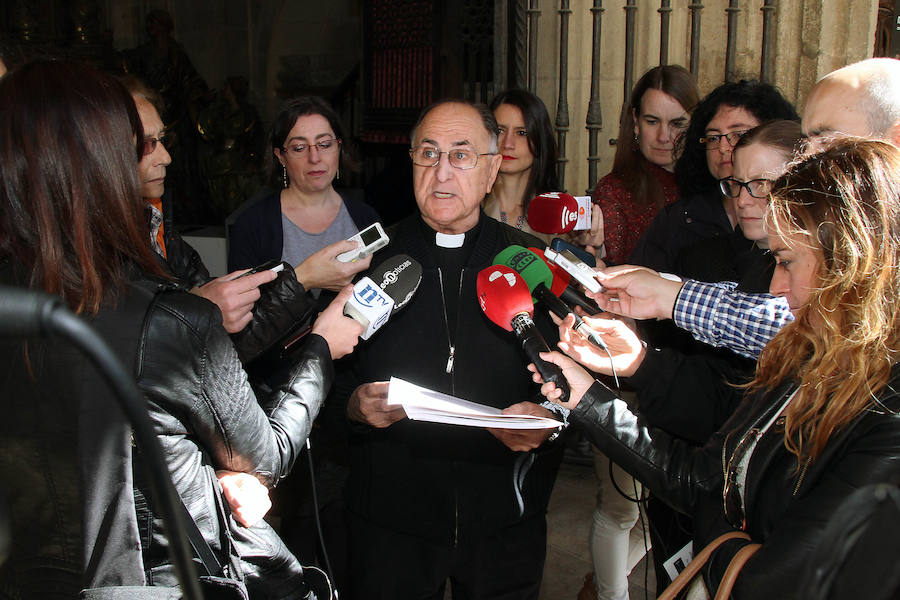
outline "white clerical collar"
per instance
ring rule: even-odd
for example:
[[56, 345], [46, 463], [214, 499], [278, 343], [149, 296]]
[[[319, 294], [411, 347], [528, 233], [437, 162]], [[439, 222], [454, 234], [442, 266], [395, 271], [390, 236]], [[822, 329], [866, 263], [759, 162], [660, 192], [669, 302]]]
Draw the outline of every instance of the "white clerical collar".
[[447, 248], [458, 248], [462, 247], [465, 241], [465, 233], [457, 234], [446, 234], [439, 232], [435, 232], [435, 242], [438, 247]]

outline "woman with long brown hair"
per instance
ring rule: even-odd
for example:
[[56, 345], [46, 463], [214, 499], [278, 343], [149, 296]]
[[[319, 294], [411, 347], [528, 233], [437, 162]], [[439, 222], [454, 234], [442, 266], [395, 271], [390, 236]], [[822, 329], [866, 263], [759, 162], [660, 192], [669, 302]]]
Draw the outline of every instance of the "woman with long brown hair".
[[693, 76], [685, 68], [675, 65], [665, 65], [651, 68], [635, 84], [628, 102], [623, 108], [612, 171], [599, 181], [593, 193], [593, 201], [602, 212], [604, 239], [605, 260], [612, 264], [624, 263], [655, 214], [664, 206], [672, 203], [679, 197], [673, 173], [682, 134], [689, 125], [690, 115], [699, 100], [699, 92]]
[[[544, 355], [562, 368], [572, 388], [570, 420], [583, 426], [595, 444], [674, 507], [695, 517], [694, 548], [698, 550], [723, 533], [743, 530], [750, 538], [729, 541], [714, 552], [703, 575], [708, 591], [715, 592], [731, 559], [751, 541], [762, 545], [742, 568], [732, 598], [800, 598], [807, 552], [820, 543], [825, 527], [842, 501], [859, 488], [876, 483], [900, 483], [900, 366], [900, 150], [885, 142], [844, 139], [798, 161], [774, 183], [767, 220], [770, 249], [777, 263], [770, 287], [771, 293], [785, 297], [795, 316], [763, 350], [753, 382], [733, 393], [746, 395], [729, 421], [701, 448], [691, 448], [658, 429], [649, 428], [616, 400], [615, 394], [561, 353]], [[560, 395], [551, 383], [541, 389], [551, 399]]]
[[543, 101], [536, 95], [526, 90], [511, 89], [500, 92], [491, 100], [490, 107], [497, 122], [498, 149], [503, 159], [496, 181], [483, 203], [483, 209], [488, 216], [534, 235], [549, 243], [553, 236], [534, 231], [527, 222], [528, 206], [533, 197], [546, 192], [559, 191], [556, 173], [557, 147], [549, 115]]
[[[255, 395], [215, 306], [167, 279], [151, 249], [137, 166], [146, 143], [136, 106], [126, 89], [111, 77], [76, 62], [48, 61], [25, 64], [0, 81], [0, 283], [30, 288], [59, 296], [69, 308], [90, 320], [134, 374], [145, 398], [177, 492], [229, 578], [242, 581], [259, 597], [302, 597], [303, 569], [265, 522], [243, 528], [229, 510], [215, 470], [242, 472], [271, 487], [290, 470], [334, 376], [331, 360], [351, 351], [361, 327], [341, 315], [349, 286], [316, 322], [298, 362], [268, 391]], [[76, 597], [81, 588], [115, 585], [175, 585], [165, 534], [162, 530], [139, 465], [132, 470], [128, 461], [140, 462], [140, 449], [119, 457], [129, 467], [121, 479], [109, 471], [78, 472], [87, 447], [101, 447], [108, 432], [102, 419], [85, 420], [106, 388], [86, 362], [61, 343], [10, 341], [0, 344], [4, 418], [0, 430], [0, 479], [8, 506], [15, 552], [0, 569], [0, 595], [15, 597]], [[115, 503], [106, 506], [89, 502], [98, 490], [114, 490]], [[110, 546], [86, 538], [86, 523], [98, 524]]]

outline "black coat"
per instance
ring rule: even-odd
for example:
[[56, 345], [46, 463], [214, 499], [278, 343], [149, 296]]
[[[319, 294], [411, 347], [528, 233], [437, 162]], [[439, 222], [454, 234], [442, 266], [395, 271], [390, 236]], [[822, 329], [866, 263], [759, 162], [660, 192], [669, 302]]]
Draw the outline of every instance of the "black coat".
[[[637, 392], [638, 409], [652, 425], [702, 445], [728, 419], [739, 400], [733, 393], [732, 385], [745, 383], [752, 378], [756, 362], [723, 348], [714, 348], [697, 341], [670, 321], [641, 322], [641, 331], [652, 342], [643, 362], [628, 382]], [[678, 260], [678, 275], [706, 282], [737, 281], [740, 292], [759, 293], [767, 291], [774, 267], [774, 261], [768, 253], [745, 238], [739, 227], [734, 232], [706, 240], [684, 250]]]
[[721, 194], [717, 192], [711, 196], [693, 195], [684, 197], [660, 210], [640, 239], [628, 260], [629, 264], [645, 266], [659, 271], [679, 274], [677, 260], [683, 250], [707, 239], [730, 234], [733, 228], [723, 207]]
[[[171, 284], [135, 276], [114, 308], [105, 306], [92, 322], [135, 377], [144, 395], [175, 486], [207, 542], [219, 555], [220, 562], [236, 567], [231, 576], [246, 578], [249, 589], [296, 588], [303, 571], [267, 524], [248, 529], [237, 526], [223, 505], [215, 468], [255, 473], [263, 482], [274, 484], [286, 475], [298, 455], [334, 376], [328, 345], [320, 336], [310, 336], [297, 363], [261, 395], [253, 393], [216, 306]], [[4, 383], [14, 401], [7, 402], [0, 451], [0, 468], [6, 500], [14, 503], [16, 558], [0, 569], [0, 587], [24, 587], [26, 597], [75, 597], [80, 588], [143, 584], [175, 585], [161, 528], [149, 509], [136, 507], [134, 498], [150, 496], [139, 475], [133, 492], [129, 429], [108, 394], [108, 389], [85, 358], [65, 344], [33, 342], [25, 355], [21, 342], [1, 344]], [[5, 264], [0, 274], [3, 283], [23, 283]]]
[[[368, 521], [388, 529], [451, 546], [459, 537], [483, 535], [545, 512], [563, 450], [558, 443], [546, 444], [531, 453], [535, 458], [523, 486], [523, 513], [517, 502], [513, 478], [516, 463], [527, 460], [527, 453], [514, 453], [484, 429], [404, 420], [381, 430], [359, 425], [352, 440], [352, 459], [347, 501], [350, 509]], [[387, 230], [392, 242], [380, 251], [373, 262], [403, 252], [423, 264], [422, 282], [411, 302], [357, 350], [357, 383], [385, 381], [395, 376], [426, 387], [500, 409], [525, 400], [542, 401], [526, 369], [527, 361], [513, 334], [490, 322], [479, 307], [474, 283], [479, 272], [492, 264], [495, 254], [512, 244], [543, 247], [541, 241], [481, 214], [477, 242], [463, 269], [461, 283], [450, 276], [443, 283], [447, 296], [458, 294], [455, 328], [450, 334], [456, 345], [452, 373], [447, 373], [449, 346], [432, 232], [416, 213]], [[535, 322], [543, 326], [549, 345], [557, 340], [545, 310], [536, 306]]]
[[[828, 523], [843, 500], [859, 488], [874, 483], [900, 484], [900, 387], [900, 368], [895, 367], [890, 382], [870, 409], [832, 436], [821, 456], [804, 466], [784, 446], [783, 431], [778, 422], [761, 438], [749, 464], [746, 490], [746, 532], [763, 547], [750, 559], [739, 576], [732, 597], [738, 600], [803, 598], [804, 589], [800, 589], [807, 557], [818, 546]], [[699, 449], [650, 426], [640, 417], [635, 415], [607, 388], [598, 382], [588, 391], [570, 417], [603, 452], [674, 507], [693, 516], [696, 527], [694, 545], [696, 551], [732, 527], [725, 520], [722, 495], [724, 466], [749, 428], [761, 425], [780, 407], [791, 386], [743, 400], [729, 421]], [[708, 588], [713, 595], [730, 560], [748, 541], [732, 540], [720, 547], [713, 555], [704, 573]]]
[[[149, 411], [169, 465], [175, 487], [210, 546], [226, 556], [230, 553], [241, 556], [240, 568], [251, 590], [296, 586], [303, 570], [265, 521], [249, 530], [234, 523], [229, 511], [223, 510], [215, 470], [220, 469], [251, 473], [270, 486], [286, 476], [300, 452], [333, 379], [333, 367], [326, 340], [316, 335], [309, 336], [296, 362], [277, 379], [269, 379], [266, 391], [253, 392], [230, 338], [220, 325], [220, 314], [214, 305], [195, 295], [175, 290], [156, 293], [143, 319], [144, 329], [135, 358], [136, 381], [148, 400]], [[158, 523], [154, 522], [151, 540], [144, 540], [144, 556], [149, 580], [163, 585], [175, 584], [167, 557], [165, 540]]]

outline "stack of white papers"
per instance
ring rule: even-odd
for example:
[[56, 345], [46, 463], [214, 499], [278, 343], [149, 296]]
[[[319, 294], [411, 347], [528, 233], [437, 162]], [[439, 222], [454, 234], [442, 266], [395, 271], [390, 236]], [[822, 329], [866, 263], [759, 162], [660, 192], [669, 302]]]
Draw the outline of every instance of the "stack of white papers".
[[409, 419], [477, 427], [483, 427], [507, 429], [542, 429], [559, 427], [560, 422], [554, 419], [530, 415], [502, 414], [500, 409], [468, 401], [446, 394], [424, 388], [393, 376], [390, 381], [388, 397], [388, 404], [402, 406]]

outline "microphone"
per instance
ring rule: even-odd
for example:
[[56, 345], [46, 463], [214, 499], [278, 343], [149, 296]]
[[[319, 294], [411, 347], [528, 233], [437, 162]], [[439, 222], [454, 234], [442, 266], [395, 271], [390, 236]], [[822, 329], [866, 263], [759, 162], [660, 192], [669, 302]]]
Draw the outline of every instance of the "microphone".
[[538, 232], [549, 234], [558, 234], [570, 232], [574, 229], [578, 220], [578, 203], [572, 195], [560, 192], [549, 192], [537, 196], [529, 202], [527, 218], [530, 227]]
[[[418, 262], [404, 254], [388, 258], [370, 271], [371, 277], [363, 277], [354, 286], [354, 293], [344, 307], [343, 311], [344, 315], [354, 319], [365, 328], [361, 338], [366, 340], [387, 321], [390, 316], [405, 306], [411, 299], [420, 284], [422, 276], [422, 267]], [[280, 359], [285, 357], [312, 331], [312, 323], [309, 323], [282, 345]]]
[[544, 382], [554, 382], [562, 392], [560, 402], [565, 402], [569, 396], [569, 388], [560, 368], [556, 365], [540, 358], [539, 353], [551, 351], [532, 319], [533, 303], [527, 284], [514, 270], [504, 265], [494, 265], [479, 272], [476, 282], [476, 287], [479, 303], [486, 316], [493, 322], [508, 331], [514, 332], [529, 360], [534, 363]]
[[568, 306], [579, 306], [588, 313], [595, 314], [599, 312], [603, 312], [595, 302], [584, 294], [577, 286], [571, 283], [571, 275], [560, 266], [547, 258], [543, 250], [533, 247], [529, 247], [529, 250], [533, 252], [545, 262], [553, 274], [553, 283], [551, 287], [551, 291], [565, 302]]
[[605, 344], [597, 332], [587, 325], [581, 317], [575, 313], [556, 295], [552, 292], [548, 284], [552, 285], [553, 273], [547, 264], [535, 253], [521, 246], [511, 245], [496, 255], [493, 263], [508, 266], [520, 275], [528, 287], [534, 299], [541, 302], [560, 319], [564, 319], [571, 314], [575, 319], [574, 330], [583, 336], [596, 346], [600, 348], [605, 348]]
[[554, 262], [547, 260], [542, 249], [534, 247], [527, 248], [545, 262], [552, 274], [552, 282], [550, 286], [551, 292], [558, 297], [562, 296], [563, 292], [568, 288], [572, 277], [567, 272]]
[[355, 284], [353, 294], [344, 307], [344, 314], [360, 323], [366, 329], [360, 337], [366, 340], [386, 322], [390, 316], [408, 304], [420, 284], [422, 277], [422, 266], [408, 255], [401, 254], [388, 258], [370, 271], [370, 276], [363, 277]]

